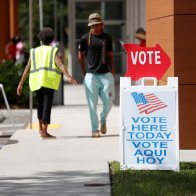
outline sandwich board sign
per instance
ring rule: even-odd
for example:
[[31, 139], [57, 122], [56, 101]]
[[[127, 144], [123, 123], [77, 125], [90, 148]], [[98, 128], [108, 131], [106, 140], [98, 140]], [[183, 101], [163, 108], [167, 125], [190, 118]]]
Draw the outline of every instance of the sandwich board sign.
[[[131, 86], [131, 77], [120, 77], [120, 122], [121, 164], [121, 169], [156, 170], [172, 170], [179, 171], [179, 133], [178, 100], [178, 77], [169, 77], [167, 85], [161, 86], [157, 86], [157, 78], [142, 78], [142, 83], [138, 86]], [[154, 81], [153, 86], [145, 86], [145, 81], [150, 79]]]

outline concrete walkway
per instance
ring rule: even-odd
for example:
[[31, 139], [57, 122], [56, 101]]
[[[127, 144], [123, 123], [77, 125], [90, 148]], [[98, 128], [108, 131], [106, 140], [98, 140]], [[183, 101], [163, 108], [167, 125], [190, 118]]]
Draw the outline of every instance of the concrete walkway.
[[[79, 104], [76, 106], [54, 106], [52, 112], [52, 126], [49, 130], [50, 133], [57, 136], [57, 139], [44, 140], [40, 138], [37, 129], [30, 130], [30, 129], [17, 130], [12, 136], [7, 144], [0, 151], [0, 195], [10, 196], [11, 195], [49, 195], [54, 196], [62, 195], [66, 196], [91, 195], [111, 195], [111, 190], [109, 172], [108, 162], [115, 160], [119, 160], [119, 127], [118, 122], [119, 116], [119, 107], [113, 107], [109, 117], [108, 118], [108, 134], [100, 138], [92, 138], [90, 130], [90, 122], [87, 105], [83, 104]], [[36, 111], [33, 111], [33, 122], [37, 123], [36, 115]], [[101, 106], [97, 107], [100, 111]]]
[[[107, 196], [111, 196], [111, 188], [108, 163], [113, 160], [120, 161], [119, 126], [119, 106], [113, 107], [108, 118], [108, 133], [100, 138], [91, 138], [90, 121], [88, 111], [82, 86], [79, 85], [74, 87], [67, 86], [64, 99], [65, 106], [54, 106], [52, 112], [51, 120], [52, 124], [49, 130], [50, 133], [57, 136], [57, 139], [44, 140], [40, 139], [37, 128], [30, 130], [29, 128], [17, 130], [12, 136], [6, 145], [0, 150], [0, 196], [24, 196], [22, 195], [31, 196], [79, 196], [92, 196], [96, 195]], [[181, 151], [181, 161], [196, 161], [196, 151]], [[37, 123], [36, 112], [34, 109], [33, 114], [33, 123]], [[101, 111], [101, 105], [99, 105], [98, 110]]]

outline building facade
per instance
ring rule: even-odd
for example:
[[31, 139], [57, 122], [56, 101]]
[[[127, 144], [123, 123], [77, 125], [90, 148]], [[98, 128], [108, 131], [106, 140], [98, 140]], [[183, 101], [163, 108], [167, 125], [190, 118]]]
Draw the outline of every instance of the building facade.
[[171, 58], [172, 64], [160, 82], [160, 84], [165, 84], [168, 76], [174, 76], [178, 77], [179, 81], [179, 116], [180, 138], [180, 149], [196, 149], [196, 132], [195, 127], [196, 117], [195, 113], [196, 105], [195, 99], [196, 99], [196, 53], [196, 37], [195, 39], [196, 31], [196, 0], [183, 1], [185, 0], [146, 0], [146, 17], [147, 39], [147, 46], [153, 46], [157, 43], [161, 45], [164, 50], [169, 56]]
[[18, 35], [18, 0], [12, 0], [4, 1], [2, 0], [0, 3], [0, 11], [2, 18], [1, 17], [0, 28], [0, 35], [1, 39], [0, 44], [0, 63], [5, 57], [5, 47], [8, 42], [13, 36]]

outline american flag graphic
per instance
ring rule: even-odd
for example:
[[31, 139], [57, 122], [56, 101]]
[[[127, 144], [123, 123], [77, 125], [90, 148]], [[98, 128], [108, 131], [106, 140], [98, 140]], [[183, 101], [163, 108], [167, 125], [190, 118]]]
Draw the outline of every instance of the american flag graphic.
[[144, 113], [145, 114], [149, 114], [166, 107], [168, 106], [160, 100], [156, 95], [152, 93], [145, 95], [143, 94], [145, 93], [141, 93], [133, 92], [131, 94], [133, 97], [138, 109], [140, 114]]

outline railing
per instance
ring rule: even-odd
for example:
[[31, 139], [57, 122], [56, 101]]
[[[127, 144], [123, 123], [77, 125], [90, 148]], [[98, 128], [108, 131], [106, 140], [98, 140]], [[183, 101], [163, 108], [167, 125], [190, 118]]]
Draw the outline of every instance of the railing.
[[8, 112], [10, 118], [12, 122], [13, 129], [15, 132], [15, 124], [13, 118], [12, 112], [11, 112], [10, 108], [6, 95], [3, 85], [4, 84], [0, 84], [0, 89], [2, 92], [4, 99]]

